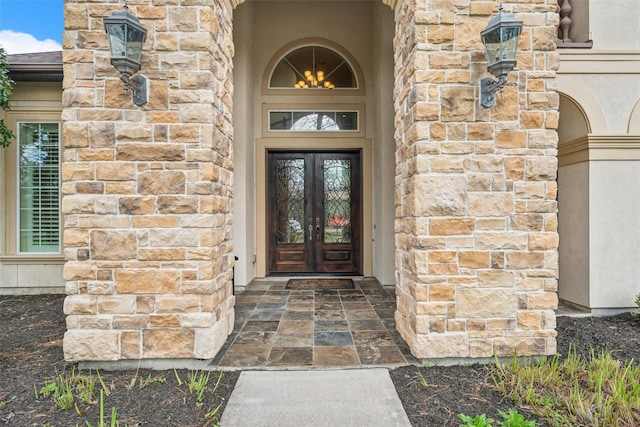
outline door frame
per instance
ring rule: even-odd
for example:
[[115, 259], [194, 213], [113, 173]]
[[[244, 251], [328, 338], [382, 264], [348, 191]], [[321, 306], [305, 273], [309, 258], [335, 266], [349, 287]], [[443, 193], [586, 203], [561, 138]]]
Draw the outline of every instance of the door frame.
[[290, 138], [256, 138], [256, 269], [256, 277], [266, 277], [267, 271], [267, 227], [267, 216], [266, 195], [268, 190], [267, 169], [267, 154], [269, 150], [312, 151], [348, 151], [361, 150], [362, 212], [362, 272], [364, 276], [372, 276], [373, 272], [372, 263], [373, 230], [372, 207], [372, 140], [367, 138], [339, 137], [310, 137]]

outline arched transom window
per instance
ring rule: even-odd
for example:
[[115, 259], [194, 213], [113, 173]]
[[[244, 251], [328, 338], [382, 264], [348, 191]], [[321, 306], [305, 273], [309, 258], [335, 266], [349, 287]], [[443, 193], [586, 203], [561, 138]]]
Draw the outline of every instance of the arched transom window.
[[349, 62], [342, 56], [330, 48], [317, 45], [310, 45], [295, 49], [286, 54], [273, 69], [269, 82], [269, 89], [301, 89], [330, 90], [335, 88], [344, 89], [358, 89], [358, 82], [356, 76]]

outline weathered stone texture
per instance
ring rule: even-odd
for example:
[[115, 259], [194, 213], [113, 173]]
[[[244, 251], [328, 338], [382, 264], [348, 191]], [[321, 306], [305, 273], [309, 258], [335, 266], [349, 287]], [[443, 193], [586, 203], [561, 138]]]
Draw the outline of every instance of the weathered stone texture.
[[556, 288], [558, 235], [556, 210], [557, 140], [558, 95], [551, 90], [558, 63], [551, 36], [557, 25], [556, 2], [543, 0], [504, 1], [503, 8], [525, 22], [519, 45], [518, 63], [494, 108], [484, 109], [478, 104], [478, 81], [488, 75], [479, 32], [498, 8], [497, 2], [461, 0], [424, 2], [409, 0], [400, 3], [396, 13], [395, 57], [396, 217], [397, 328], [416, 356], [423, 358], [456, 357], [488, 357], [494, 354], [548, 354], [555, 351], [555, 339], [553, 310], [557, 304]]
[[231, 239], [233, 180], [231, 150], [232, 126], [232, 20], [227, 3], [220, 1], [177, 2], [160, 0], [130, 1], [128, 6], [148, 31], [141, 65], [150, 81], [149, 103], [139, 108], [132, 103], [130, 93], [125, 93], [118, 72], [110, 65], [103, 19], [122, 6], [107, 0], [79, 0], [65, 4], [63, 126], [65, 148], [62, 173], [65, 254], [69, 260], [63, 269], [68, 295], [65, 305], [69, 330], [64, 340], [65, 358], [76, 361], [151, 358], [212, 358], [233, 328], [233, 298], [231, 290], [232, 248]]

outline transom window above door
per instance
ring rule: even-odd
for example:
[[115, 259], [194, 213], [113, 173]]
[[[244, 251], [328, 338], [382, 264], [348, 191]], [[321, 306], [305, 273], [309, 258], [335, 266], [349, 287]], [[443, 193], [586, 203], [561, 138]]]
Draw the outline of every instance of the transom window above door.
[[335, 89], [359, 89], [359, 83], [358, 78], [349, 60], [339, 53], [331, 48], [314, 44], [295, 48], [286, 52], [272, 69], [268, 84], [268, 89], [290, 89], [328, 91]]

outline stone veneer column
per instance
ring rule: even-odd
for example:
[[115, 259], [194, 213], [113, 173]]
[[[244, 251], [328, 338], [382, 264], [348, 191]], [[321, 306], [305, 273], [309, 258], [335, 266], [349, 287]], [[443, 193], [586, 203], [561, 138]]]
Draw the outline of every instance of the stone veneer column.
[[478, 81], [488, 75], [480, 32], [498, 10], [498, 1], [454, 0], [405, 0], [396, 10], [395, 63], [396, 153], [396, 210], [397, 328], [418, 358], [503, 356], [556, 353], [555, 320], [558, 254], [557, 213], [556, 199], [558, 96], [554, 88], [558, 62], [555, 43], [558, 20], [556, 0], [532, 0], [504, 1], [504, 8], [525, 22], [519, 45], [518, 63], [495, 107], [487, 110], [479, 106]]
[[130, 93], [125, 93], [117, 71], [109, 63], [108, 43], [102, 20], [123, 7], [120, 1], [65, 0], [63, 125], [62, 208], [64, 215], [64, 251], [67, 261], [64, 271], [67, 295], [64, 306], [68, 331], [64, 338], [64, 359], [72, 361], [172, 358], [213, 358], [233, 328], [232, 266], [233, 262], [231, 237], [233, 184], [232, 145], [232, 28], [230, 7], [219, 0], [128, 0], [129, 11], [139, 17], [147, 32], [141, 73], [150, 79], [150, 101], [140, 108], [132, 104]]

